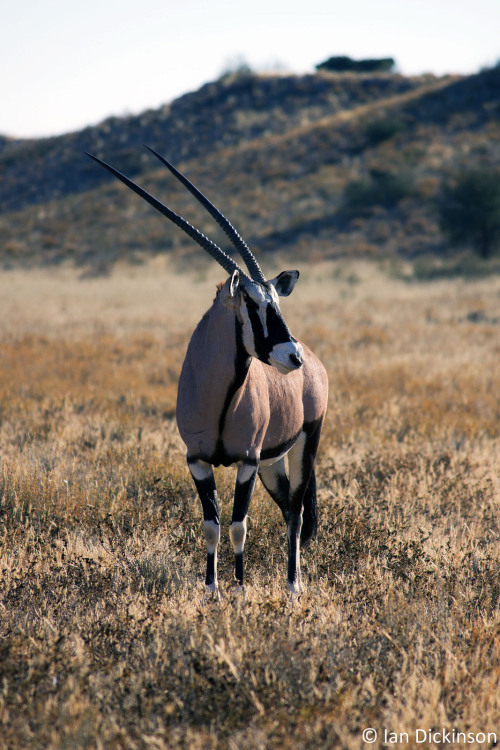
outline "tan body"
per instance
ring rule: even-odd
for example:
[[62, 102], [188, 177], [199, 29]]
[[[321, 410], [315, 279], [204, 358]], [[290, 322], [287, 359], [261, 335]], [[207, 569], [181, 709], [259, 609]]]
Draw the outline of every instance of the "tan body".
[[216, 465], [275, 458], [288, 450], [300, 433], [305, 423], [312, 423], [322, 419], [325, 411], [328, 386], [324, 367], [315, 355], [303, 344], [304, 360], [302, 368], [283, 375], [275, 368], [252, 357], [247, 359], [244, 379], [227, 404], [225, 399], [233, 383], [244, 374], [238, 370], [237, 357], [236, 315], [235, 310], [225, 307], [220, 293], [193, 333], [180, 376], [177, 407], [177, 418], [180, 434], [187, 447], [188, 458], [197, 458]]

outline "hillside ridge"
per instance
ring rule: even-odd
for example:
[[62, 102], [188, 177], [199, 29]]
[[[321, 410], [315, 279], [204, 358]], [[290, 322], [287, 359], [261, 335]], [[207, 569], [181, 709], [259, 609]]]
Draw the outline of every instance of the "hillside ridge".
[[109, 179], [80, 157], [84, 151], [92, 151], [120, 161], [123, 168], [134, 176], [149, 170], [149, 159], [139, 148], [144, 143], [164, 144], [172, 161], [190, 160], [222, 146], [237, 145], [260, 136], [279, 134], [306, 122], [314, 122], [325, 115], [348, 110], [362, 102], [371, 102], [385, 96], [420, 87], [421, 79], [382, 75], [365, 76], [321, 74], [301, 76], [261, 76], [250, 74], [229, 76], [203, 86], [158, 109], [127, 117], [110, 117], [100, 124], [76, 132], [50, 138], [23, 140], [2, 138], [0, 148], [0, 210], [16, 210], [74, 193], [85, 192]]
[[[287, 251], [309, 259], [351, 256], [406, 258], [446, 253], [447, 245], [437, 226], [434, 203], [443, 181], [470, 167], [500, 168], [500, 67], [469, 76], [407, 78], [390, 75], [231, 76], [212, 83], [160, 109], [134, 117], [108, 119], [100, 125], [58, 138], [3, 144], [0, 153], [0, 261], [7, 267], [69, 260], [83, 267], [106, 268], [118, 258], [139, 260], [146, 253], [169, 253], [190, 259], [196, 251], [186, 237], [82, 154], [90, 150], [131, 176], [227, 249], [227, 241], [202, 209], [142, 147], [147, 142], [180, 167], [220, 207], [257, 251]], [[346, 212], [346, 189], [352, 184], [369, 185], [373, 175], [387, 175], [398, 192], [379, 196], [372, 190], [371, 204]]]

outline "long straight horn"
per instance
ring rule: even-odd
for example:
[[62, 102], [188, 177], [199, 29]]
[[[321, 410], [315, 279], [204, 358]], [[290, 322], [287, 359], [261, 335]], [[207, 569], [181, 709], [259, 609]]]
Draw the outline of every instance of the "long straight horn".
[[184, 219], [159, 201], [146, 191], [116, 169], [92, 154], [84, 152], [91, 158], [115, 176], [163, 215], [169, 219], [186, 233], [191, 238], [195, 241], [231, 275], [234, 271], [238, 271], [243, 277], [249, 278], [236, 263], [214, 243]]
[[145, 146], [148, 150], [160, 160], [170, 171], [192, 194], [212, 216], [226, 234], [243, 259], [250, 273], [251, 278], [255, 281], [262, 282], [266, 280], [252, 252], [237, 231], [225, 216], [213, 205], [209, 199], [180, 172], [162, 156], [149, 146]]

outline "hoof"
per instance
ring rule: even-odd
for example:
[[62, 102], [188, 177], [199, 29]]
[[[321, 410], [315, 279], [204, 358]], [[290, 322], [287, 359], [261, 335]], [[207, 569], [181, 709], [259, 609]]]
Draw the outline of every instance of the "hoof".
[[302, 587], [299, 581], [292, 581], [294, 582], [287, 581], [287, 588], [290, 594], [290, 597], [292, 602], [299, 598], [302, 592]]
[[213, 583], [205, 586], [205, 602], [214, 601], [221, 601], [221, 595], [217, 584]]

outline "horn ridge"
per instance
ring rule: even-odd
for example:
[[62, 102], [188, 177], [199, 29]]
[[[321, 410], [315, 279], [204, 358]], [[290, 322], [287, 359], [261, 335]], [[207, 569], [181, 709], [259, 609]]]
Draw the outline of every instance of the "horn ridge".
[[246, 275], [234, 260], [224, 252], [213, 242], [179, 215], [163, 204], [153, 196], [130, 179], [113, 167], [89, 152], [85, 152], [88, 156], [111, 173], [163, 215], [175, 224], [186, 233], [189, 237], [195, 241], [231, 275], [236, 270], [246, 278]]
[[165, 165], [170, 171], [191, 193], [211, 215], [223, 230], [242, 257], [250, 273], [251, 277], [254, 281], [263, 282], [265, 278], [255, 257], [246, 243], [231, 223], [194, 184], [161, 155], [148, 145], [144, 146]]

